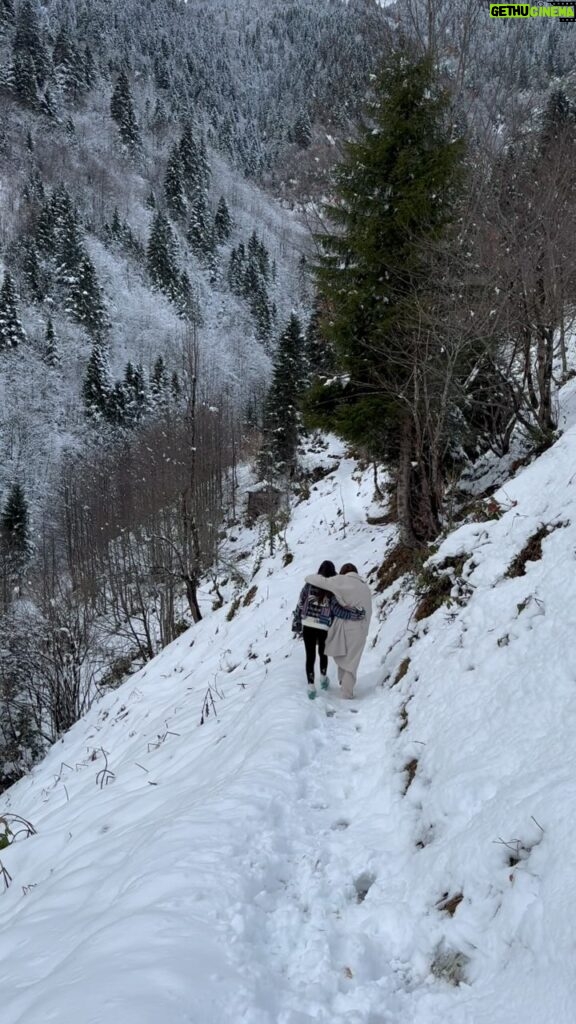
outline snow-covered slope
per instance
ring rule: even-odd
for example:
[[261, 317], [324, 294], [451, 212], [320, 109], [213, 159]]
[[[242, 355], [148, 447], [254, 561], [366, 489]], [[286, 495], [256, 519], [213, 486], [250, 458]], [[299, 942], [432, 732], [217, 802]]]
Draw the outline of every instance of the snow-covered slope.
[[[355, 703], [341, 703], [333, 689], [313, 703], [306, 700], [302, 648], [290, 635], [290, 615], [305, 573], [325, 558], [354, 561], [371, 579], [393, 537], [393, 527], [368, 525], [373, 480], [333, 446], [318, 458], [335, 467], [294, 510], [285, 543], [273, 557], [261, 555], [254, 533], [237, 533], [238, 566], [257, 570], [244, 590], [247, 605], [226, 603], [106, 698], [53, 749], [47, 759], [3, 797], [2, 810], [28, 819], [37, 832], [0, 853], [13, 882], [3, 896], [0, 932], [1, 1024], [158, 1024], [422, 1024], [572, 1024], [576, 993], [571, 961], [575, 940], [576, 873], [571, 855], [576, 841], [576, 658], [572, 641], [575, 596], [576, 444], [572, 395], [568, 395], [565, 433], [556, 445], [496, 494], [500, 518], [462, 526], [433, 557], [439, 567], [455, 555], [458, 599], [417, 622], [413, 594], [396, 586], [379, 597]], [[506, 577], [507, 568], [544, 524], [552, 530], [541, 542], [542, 558], [525, 564], [525, 575]]]

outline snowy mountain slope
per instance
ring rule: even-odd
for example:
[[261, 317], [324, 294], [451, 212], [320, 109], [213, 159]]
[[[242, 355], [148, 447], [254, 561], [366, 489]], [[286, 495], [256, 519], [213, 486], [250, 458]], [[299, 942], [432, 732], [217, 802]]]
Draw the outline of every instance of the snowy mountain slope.
[[[565, 402], [565, 432], [558, 443], [496, 494], [500, 519], [466, 524], [450, 536], [432, 558], [438, 567], [451, 557], [458, 599], [417, 622], [415, 596], [396, 585], [379, 598], [355, 704], [340, 703], [333, 689], [313, 703], [306, 700], [301, 645], [290, 638], [290, 617], [304, 574], [324, 557], [354, 561], [372, 580], [394, 527], [370, 526], [372, 479], [333, 446], [320, 457], [331, 471], [294, 510], [284, 549], [264, 557], [255, 531], [235, 534], [240, 567], [255, 569], [256, 594], [208, 616], [92, 710], [28, 777], [4, 794], [3, 812], [23, 815], [38, 831], [0, 853], [13, 882], [2, 898], [0, 953], [4, 1024], [101, 1024], [109, 1020], [147, 1024], [161, 1017], [172, 1024], [485, 1024], [567, 1024], [573, 1020], [574, 868], [576, 657], [573, 652], [575, 473], [575, 388], [570, 385]], [[542, 558], [525, 562], [525, 575], [506, 577], [508, 568], [543, 525], [555, 529], [541, 540]], [[215, 701], [210, 714], [201, 716], [209, 684]]]

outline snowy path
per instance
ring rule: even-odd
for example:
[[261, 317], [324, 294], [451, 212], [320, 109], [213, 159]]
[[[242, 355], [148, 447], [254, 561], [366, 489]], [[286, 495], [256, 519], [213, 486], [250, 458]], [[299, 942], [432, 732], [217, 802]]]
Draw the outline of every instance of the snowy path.
[[[237, 911], [234, 953], [241, 971], [248, 965], [252, 983], [246, 986], [240, 1006], [235, 1000], [236, 1020], [257, 1024], [302, 1024], [314, 1020], [333, 1024], [382, 1019], [365, 1015], [385, 1005], [391, 1011], [399, 984], [398, 972], [383, 960], [381, 907], [378, 921], [372, 920], [371, 895], [373, 887], [386, 891], [393, 905], [394, 871], [403, 848], [394, 812], [396, 774], [387, 790], [382, 788], [383, 752], [388, 733], [373, 695], [359, 699], [353, 709], [333, 694], [321, 695], [310, 710], [308, 756], [299, 769], [297, 798], [291, 805], [275, 807], [266, 830], [255, 838], [256, 856], [243, 854], [244, 876], [253, 879], [250, 890], [243, 892]], [[374, 765], [373, 786], [365, 784], [371, 761]], [[369, 692], [373, 687], [366, 681], [361, 689]]]

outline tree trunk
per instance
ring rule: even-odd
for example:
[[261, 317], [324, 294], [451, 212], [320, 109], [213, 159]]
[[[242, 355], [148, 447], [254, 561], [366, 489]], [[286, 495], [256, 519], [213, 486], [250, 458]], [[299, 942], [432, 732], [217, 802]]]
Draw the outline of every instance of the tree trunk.
[[418, 547], [418, 543], [413, 529], [411, 501], [412, 481], [412, 458], [413, 450], [411, 422], [406, 418], [401, 427], [399, 462], [397, 472], [396, 497], [398, 519], [401, 543], [407, 547], [412, 548]]

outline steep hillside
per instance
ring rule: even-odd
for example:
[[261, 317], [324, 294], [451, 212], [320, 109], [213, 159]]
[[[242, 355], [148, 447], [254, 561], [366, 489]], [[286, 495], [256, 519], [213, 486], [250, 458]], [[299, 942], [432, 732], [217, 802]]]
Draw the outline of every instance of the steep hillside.
[[0, 933], [4, 1024], [133, 1022], [281, 1024], [501, 1024], [570, 1024], [575, 993], [569, 962], [573, 936], [574, 688], [576, 665], [571, 646], [575, 508], [576, 388], [564, 391], [564, 433], [556, 444], [486, 501], [478, 503], [469, 521], [446, 538], [416, 582], [398, 579], [380, 593], [355, 703], [341, 704], [334, 687], [312, 704], [305, 697], [302, 649], [290, 635], [290, 616], [304, 575], [322, 559], [354, 560], [376, 589], [383, 554], [394, 549], [394, 527], [368, 523], [383, 512], [371, 502], [373, 481], [333, 444], [306, 457], [326, 473], [295, 506], [283, 543], [274, 555], [267, 554], [265, 530], [239, 530], [227, 539], [246, 582], [226, 589], [226, 603], [108, 696], [53, 748], [45, 762], [3, 796], [2, 811], [15, 839], [1, 854], [6, 887]]

